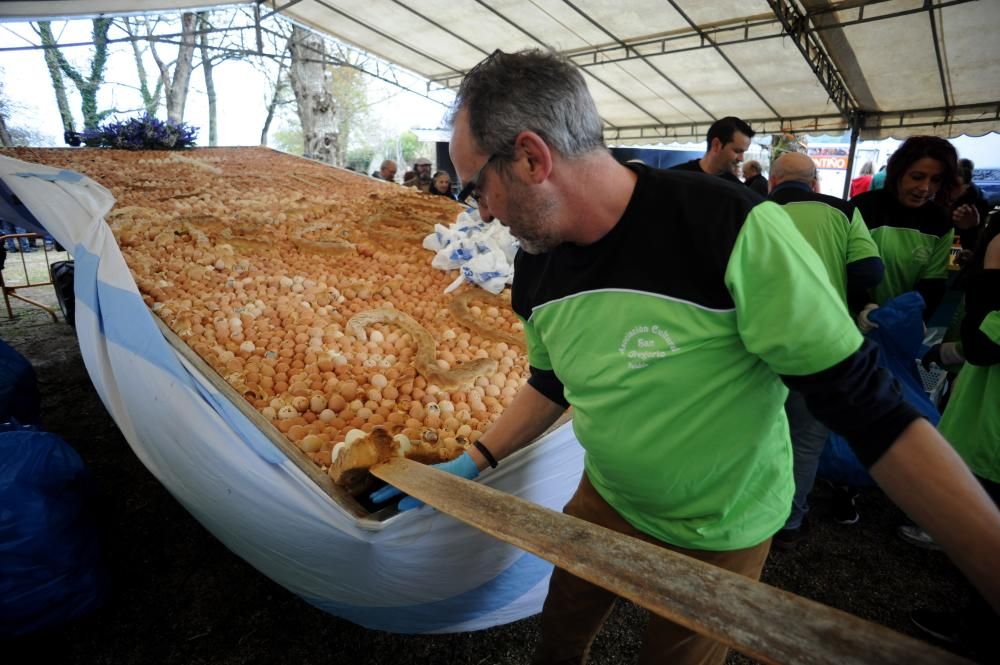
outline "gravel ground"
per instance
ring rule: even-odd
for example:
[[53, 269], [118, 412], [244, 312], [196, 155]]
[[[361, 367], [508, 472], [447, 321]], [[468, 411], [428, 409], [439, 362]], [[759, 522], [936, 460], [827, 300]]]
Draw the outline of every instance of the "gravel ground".
[[[62, 321], [55, 323], [40, 310], [16, 302], [13, 321], [0, 311], [0, 336], [33, 363], [39, 379], [45, 428], [63, 437], [78, 451], [94, 475], [99, 491], [101, 534], [113, 581], [112, 595], [105, 607], [74, 622], [0, 645], [5, 663], [52, 662], [89, 665], [139, 663], [236, 665], [246, 663], [350, 663], [354, 665], [436, 663], [467, 665], [528, 663], [539, 633], [535, 618], [474, 633], [428, 636], [403, 636], [365, 629], [317, 610], [271, 581], [230, 552], [188, 514], [137, 460], [101, 403], [85, 371], [72, 329]], [[942, 553], [912, 548], [896, 538], [893, 531], [905, 518], [878, 490], [865, 490], [858, 501], [862, 521], [851, 527], [838, 526], [829, 518], [829, 494], [820, 486], [815, 493], [811, 535], [803, 545], [789, 553], [772, 552], [762, 576], [767, 583], [920, 638], [907, 619], [910, 609], [927, 606], [953, 607], [967, 600], [960, 576]], [[634, 662], [645, 612], [628, 602], [620, 602], [596, 641], [590, 662], [596, 665]], [[25, 294], [55, 304], [50, 286]], [[730, 663], [755, 662], [734, 653]]]

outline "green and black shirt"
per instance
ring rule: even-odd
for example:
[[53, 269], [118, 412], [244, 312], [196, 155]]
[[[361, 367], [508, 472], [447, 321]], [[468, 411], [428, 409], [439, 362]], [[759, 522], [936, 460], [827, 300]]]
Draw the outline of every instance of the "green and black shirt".
[[514, 308], [524, 322], [533, 386], [555, 402], [574, 406], [574, 431], [586, 451], [585, 470], [598, 492], [635, 527], [666, 542], [694, 549], [729, 550], [755, 546], [781, 528], [787, 518], [794, 488], [788, 428], [783, 409], [787, 384], [803, 393], [815, 415], [853, 442], [862, 460], [872, 464], [917, 415], [902, 401], [889, 376], [876, 368], [876, 352], [859, 334], [817, 256], [777, 204], [765, 202], [744, 187], [699, 174], [629, 165], [639, 176], [631, 200], [617, 225], [597, 242], [584, 246], [564, 244], [541, 256], [518, 252], [512, 296]]
[[1000, 483], [1000, 269], [975, 270], [968, 280], [965, 299], [966, 313], [961, 326], [961, 338], [966, 361], [955, 383], [955, 388], [942, 417], [939, 428], [974, 473], [995, 483]]
[[868, 302], [867, 292], [882, 280], [884, 269], [877, 248], [859, 210], [841, 199], [815, 192], [804, 183], [789, 181], [777, 186], [768, 198], [782, 205], [797, 229], [817, 253], [825, 267], [832, 285], [849, 307], [858, 310]]
[[946, 283], [948, 258], [954, 237], [954, 228], [946, 211], [931, 201], [916, 209], [903, 206], [889, 190], [877, 190], [860, 194], [849, 202], [851, 206], [860, 210], [881, 255], [885, 268], [884, 280], [874, 289], [875, 302], [880, 305], [903, 293], [915, 290], [921, 293], [926, 303], [924, 319], [929, 319], [943, 298]]

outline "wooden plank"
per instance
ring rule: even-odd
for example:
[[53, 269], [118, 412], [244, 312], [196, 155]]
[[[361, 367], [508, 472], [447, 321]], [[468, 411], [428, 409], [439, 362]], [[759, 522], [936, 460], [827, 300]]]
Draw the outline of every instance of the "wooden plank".
[[154, 320], [167, 341], [182, 357], [192, 365], [222, 394], [244, 415], [281, 451], [325, 493], [353, 517], [367, 520], [371, 517], [368, 511], [341, 487], [335, 484], [330, 477], [309, 459], [266, 418], [251, 405], [203, 359], [198, 355], [157, 316], [153, 315]]
[[675, 622], [710, 637], [760, 661], [767, 663], [936, 665], [971, 662], [920, 641], [843, 612], [691, 558], [548, 509], [488, 487], [400, 457], [373, 468], [371, 473], [431, 506], [497, 538], [532, 553]]

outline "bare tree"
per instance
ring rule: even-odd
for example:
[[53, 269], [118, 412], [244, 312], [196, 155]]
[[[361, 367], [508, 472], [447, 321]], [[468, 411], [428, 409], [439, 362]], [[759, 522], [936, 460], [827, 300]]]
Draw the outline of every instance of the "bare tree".
[[148, 77], [144, 63], [144, 56], [148, 48], [142, 45], [142, 40], [138, 35], [139, 20], [128, 17], [122, 17], [123, 29], [130, 38], [130, 42], [134, 55], [139, 83], [139, 89], [145, 111], [149, 116], [155, 116], [160, 104], [163, 90], [163, 81], [162, 77], [157, 77], [154, 89], [150, 91]]
[[13, 140], [7, 128], [6, 124], [5, 115], [0, 111], [0, 146], [7, 147], [11, 147], [14, 145]]
[[289, 87], [287, 76], [287, 68], [282, 64], [278, 68], [269, 102], [267, 108], [267, 114], [261, 131], [260, 146], [267, 146], [270, 127], [275, 117], [277, 110], [280, 105], [288, 103], [286, 98]]
[[22, 105], [10, 99], [6, 93], [4, 84], [5, 72], [0, 67], [0, 145], [5, 147], [33, 145], [46, 145], [51, 142], [49, 138], [43, 136], [36, 130], [19, 126], [14, 119], [17, 116], [24, 117], [27, 113], [27, 109]]
[[[197, 20], [196, 14], [186, 11], [181, 17], [182, 29], [181, 46], [179, 47], [177, 60], [174, 66], [173, 76], [169, 86], [166, 91], [167, 120], [170, 122], [179, 123], [183, 121], [184, 112], [192, 70], [193, 57], [195, 48], [195, 37], [194, 32]], [[161, 72], [164, 78], [168, 77], [166, 72], [161, 66]]]
[[74, 121], [68, 104], [62, 74], [71, 79], [81, 95], [84, 129], [96, 129], [100, 122], [109, 112], [97, 112], [97, 93], [103, 81], [108, 52], [108, 32], [113, 20], [106, 18], [95, 18], [93, 22], [92, 36], [94, 49], [91, 59], [89, 73], [86, 77], [70, 64], [59, 49], [49, 21], [42, 21], [32, 25], [44, 45], [46, 63], [48, 67], [65, 132], [74, 132]]
[[208, 20], [208, 12], [198, 12], [197, 17], [199, 32], [198, 38], [203, 74], [205, 83], [209, 114], [209, 146], [218, 146], [217, 109], [217, 100], [214, 82], [214, 61], [211, 53], [208, 36], [211, 25]]
[[159, 23], [158, 19], [152, 23], [146, 18], [141, 19], [145, 33], [145, 38], [149, 43], [149, 51], [159, 71], [159, 85], [164, 93], [168, 121], [178, 123], [182, 121], [193, 67], [193, 57], [196, 45], [195, 32], [197, 21], [196, 13], [186, 12], [181, 17], [181, 37], [179, 42], [177, 59], [172, 62], [166, 62], [156, 48], [157, 43], [163, 41], [154, 34]]
[[304, 156], [331, 164], [336, 162], [339, 149], [339, 137], [336, 113], [337, 109], [325, 75], [326, 48], [322, 36], [294, 25], [289, 48], [292, 57], [289, 72], [289, 77], [296, 100], [303, 133], [304, 145]]
[[[68, 101], [64, 79], [58, 63], [58, 59], [54, 48], [46, 48], [44, 52], [44, 57], [51, 81], [64, 131], [67, 134], [75, 133], [75, 121]], [[46, 40], [43, 36], [43, 45]]]
[[10, 103], [4, 91], [4, 83], [0, 79], [0, 146], [7, 147], [12, 147], [14, 144], [13, 139], [7, 127], [6, 119], [10, 114]]

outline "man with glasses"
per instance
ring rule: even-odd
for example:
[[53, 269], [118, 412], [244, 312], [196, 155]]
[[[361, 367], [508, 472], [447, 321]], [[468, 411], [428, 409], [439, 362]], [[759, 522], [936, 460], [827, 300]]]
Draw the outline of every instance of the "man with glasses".
[[[862, 338], [829, 281], [821, 262], [779, 206], [712, 177], [617, 163], [603, 144], [601, 119], [577, 67], [556, 55], [531, 50], [508, 55], [498, 51], [466, 75], [456, 99], [450, 157], [465, 183], [462, 196], [476, 198], [483, 220], [499, 219], [520, 242], [511, 301], [524, 326], [531, 377], [495, 425], [447, 470], [470, 478], [532, 441], [573, 405], [575, 433], [585, 450], [585, 474], [564, 512], [757, 579], [773, 536], [787, 519], [794, 489], [788, 428], [783, 409], [788, 384], [801, 392], [815, 415], [848, 438], [886, 491], [941, 542], [998, 607], [1000, 582], [993, 569], [1000, 556], [1000, 513], [946, 442], [900, 398], [890, 379], [876, 370], [876, 349]], [[536, 663], [581, 663], [615, 598], [611, 593], [556, 569], [544, 607]], [[726, 647], [660, 617], [652, 617], [644, 637], [640, 663], [723, 663]]]

